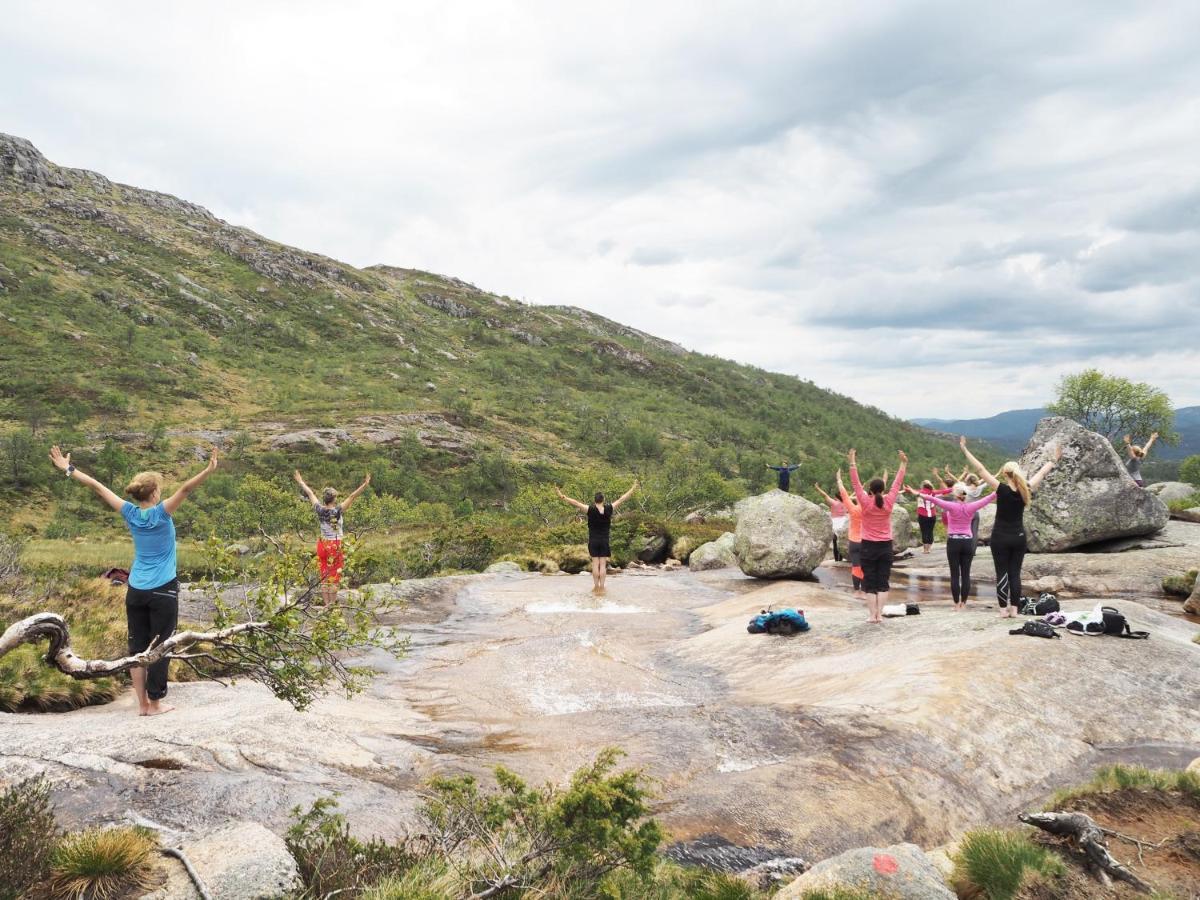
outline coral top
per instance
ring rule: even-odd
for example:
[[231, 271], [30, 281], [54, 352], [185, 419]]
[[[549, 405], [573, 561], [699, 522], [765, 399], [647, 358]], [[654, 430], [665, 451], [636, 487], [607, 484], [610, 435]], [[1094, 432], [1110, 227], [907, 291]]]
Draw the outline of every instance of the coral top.
[[854, 543], [859, 543], [862, 539], [862, 527], [861, 510], [846, 491], [844, 487], [839, 487], [840, 497], [849, 517], [848, 540]]
[[856, 466], [850, 466], [850, 475], [855, 494], [861, 508], [862, 532], [862, 541], [891, 541], [893, 537], [891, 521], [891, 514], [906, 472], [906, 466], [902, 464], [899, 469], [888, 493], [884, 495], [882, 508], [875, 505], [875, 497], [863, 489]]

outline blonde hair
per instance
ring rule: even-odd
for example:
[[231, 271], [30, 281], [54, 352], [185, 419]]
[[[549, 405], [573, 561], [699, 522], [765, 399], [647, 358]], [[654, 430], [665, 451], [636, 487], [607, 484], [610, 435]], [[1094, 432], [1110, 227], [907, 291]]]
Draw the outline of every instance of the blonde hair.
[[1143, 459], [1146, 455], [1146, 451], [1140, 447], [1130, 445], [1130, 450], [1133, 455], [1139, 459]]
[[156, 491], [161, 489], [164, 477], [159, 473], [151, 471], [145, 471], [136, 474], [126, 487], [125, 492], [135, 500], [139, 502], [144, 502], [150, 500]]
[[957, 496], [960, 494], [965, 497], [968, 493], [968, 488], [965, 482], [959, 481], [954, 484], [952, 490], [952, 495]]
[[333, 503], [338, 498], [338, 491], [332, 487], [324, 488], [322, 497], [323, 501], [326, 505]]
[[1030, 502], [1030, 491], [1026, 479], [1025, 474], [1017, 462], [1013, 461], [1009, 461], [1004, 464], [999, 473], [1004, 476], [1018, 492], [1020, 494], [1025, 505], [1028, 506]]
[[976, 474], [972, 473], [967, 475], [965, 480], [966, 484], [973, 487], [979, 484], [980, 479]]

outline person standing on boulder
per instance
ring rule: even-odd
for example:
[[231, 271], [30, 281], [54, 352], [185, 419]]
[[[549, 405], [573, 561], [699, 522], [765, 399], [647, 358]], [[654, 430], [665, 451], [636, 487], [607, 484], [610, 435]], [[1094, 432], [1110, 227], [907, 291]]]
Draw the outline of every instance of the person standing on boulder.
[[890, 589], [889, 579], [893, 558], [893, 537], [891, 514], [905, 476], [908, 459], [904, 451], [899, 451], [900, 465], [890, 489], [885, 496], [885, 480], [878, 478], [873, 479], [864, 491], [858, 474], [855, 449], [850, 449], [848, 457], [852, 485], [861, 510], [862, 526], [861, 559], [864, 573], [863, 586], [869, 609], [868, 623], [882, 624], [881, 607], [887, 602]]
[[831, 496], [824, 491], [818, 483], [814, 483], [814, 487], [824, 498], [830, 509], [831, 522], [833, 529], [833, 549], [835, 562], [840, 562], [842, 558], [838, 541], [838, 529], [848, 525], [848, 512], [844, 502]]
[[778, 473], [778, 489], [784, 492], [789, 492], [790, 486], [790, 478], [791, 472], [798, 470], [800, 466], [799, 464], [791, 465], [785, 460], [781, 466], [773, 466], [766, 463], [766, 467], [775, 471]]
[[863, 574], [861, 553], [862, 547], [862, 524], [861, 509], [856, 498], [849, 495], [844, 486], [840, 467], [837, 472], [836, 480], [839, 496], [847, 511], [849, 520], [848, 529], [848, 556], [851, 566], [851, 572], [855, 598], [865, 600], [866, 596], [863, 590]]
[[1044, 478], [1062, 457], [1062, 446], [1056, 446], [1053, 459], [1047, 462], [1027, 481], [1018, 463], [1014, 461], [1006, 462], [995, 477], [967, 448], [967, 441], [964, 435], [960, 440], [960, 446], [971, 465], [975, 467], [981, 479], [995, 489], [997, 510], [990, 543], [996, 575], [996, 587], [998, 603], [1002, 610], [1001, 617], [1016, 617], [1021, 601], [1021, 577], [1024, 557], [1028, 551], [1023, 519], [1025, 509]]
[[343, 532], [344, 513], [370, 484], [371, 474], [367, 474], [361, 484], [341, 503], [337, 503], [338, 491], [330, 486], [323, 489], [321, 501], [306, 483], [299, 470], [295, 470], [294, 476], [311, 505], [318, 521], [319, 535], [316, 549], [323, 601], [328, 605], [335, 602], [344, 567]]
[[636, 480], [630, 489], [615, 501], [610, 503], [605, 502], [605, 495], [600, 491], [595, 492], [593, 504], [588, 505], [566, 496], [559, 486], [555, 488], [559, 499], [585, 512], [587, 517], [589, 535], [588, 548], [592, 563], [593, 591], [604, 591], [608, 561], [611, 556], [610, 538], [612, 517], [616, 509], [632, 496], [640, 484]]
[[[970, 592], [970, 571], [975, 552], [975, 540], [972, 530], [972, 522], [977, 520], [978, 511], [997, 498], [994, 492], [981, 499], [968, 500], [969, 488], [964, 482], [957, 482], [952, 489], [953, 500], [948, 500], [940, 496], [928, 496], [928, 502], [946, 511], [948, 518], [946, 551], [950, 569], [951, 591], [956, 611], [963, 611]], [[905, 488], [909, 493], [920, 496], [917, 492], [910, 488]]]
[[1144, 487], [1145, 483], [1141, 471], [1141, 466], [1151, 447], [1158, 437], [1158, 432], [1153, 432], [1145, 445], [1140, 447], [1131, 443], [1131, 438], [1128, 434], [1124, 436], [1124, 442], [1128, 455], [1126, 466], [1127, 471], [1139, 487]]
[[[123, 500], [105, 485], [82, 472], [71, 463], [70, 454], [63, 454], [58, 446], [53, 446], [49, 453], [52, 463], [70, 479], [85, 484], [125, 520], [133, 541], [134, 557], [127, 584], [126, 603], [129, 654], [138, 654], [168, 639], [177, 628], [179, 584], [177, 576], [176, 536], [173, 515], [187, 497], [214, 472], [218, 464], [218, 452], [214, 446], [205, 468], [182, 485], [169, 498], [161, 499], [163, 476], [156, 472], [147, 471], [136, 474], [125, 490], [137, 503]], [[154, 716], [172, 711], [174, 707], [162, 702], [168, 691], [169, 659], [164, 658], [146, 667], [134, 667], [130, 673], [141, 716]]]

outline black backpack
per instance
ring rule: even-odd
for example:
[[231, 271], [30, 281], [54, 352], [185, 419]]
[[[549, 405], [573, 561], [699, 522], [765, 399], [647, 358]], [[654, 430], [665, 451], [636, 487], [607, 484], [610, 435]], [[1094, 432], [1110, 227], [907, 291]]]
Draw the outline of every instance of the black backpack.
[[1060, 639], [1062, 637], [1055, 628], [1044, 622], [1040, 621], [1027, 621], [1019, 628], [1008, 631], [1010, 635], [1021, 635], [1021, 634], [1046, 638]]
[[1050, 613], [1060, 611], [1060, 606], [1057, 596], [1048, 592], [1042, 592], [1037, 599], [1023, 597], [1020, 612], [1025, 615], [1044, 616]]
[[1104, 630], [1105, 634], [1131, 639], [1148, 639], [1150, 635], [1148, 631], [1132, 631], [1126, 618], [1116, 608], [1105, 606], [1102, 610]]
[[920, 615], [920, 608], [918, 604], [914, 603], [906, 603], [906, 615]]

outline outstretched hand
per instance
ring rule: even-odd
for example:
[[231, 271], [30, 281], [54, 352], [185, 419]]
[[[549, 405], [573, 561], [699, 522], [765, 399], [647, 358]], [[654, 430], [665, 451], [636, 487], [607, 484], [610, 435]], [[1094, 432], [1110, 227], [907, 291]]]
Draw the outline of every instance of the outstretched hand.
[[898, 453], [901, 463], [907, 465], [908, 461], [908, 457], [906, 453], [901, 449]]
[[848, 453], [848, 460], [850, 465], [856, 467], [856, 449], [851, 448]]
[[302, 476], [298, 469], [294, 471], [294, 480], [300, 484], [304, 484]]
[[217, 447], [213, 445], [210, 451], [210, 456], [206, 470], [210, 472], [217, 468], [219, 461], [219, 455]]
[[561, 499], [566, 499], [565, 495], [560, 487], [556, 485], [555, 489], [557, 496]]
[[70, 457], [70, 453], [63, 454], [58, 446], [55, 445], [50, 448], [49, 457], [55, 467], [63, 471], [67, 470], [71, 464]]
[[365, 476], [363, 482], [363, 487], [368, 486], [371, 482], [371, 473], [368, 472]]
[[960, 435], [959, 443], [960, 447], [965, 450], [967, 447], [967, 439], [965, 435]]
[[1054, 453], [1054, 459], [1056, 462], [1062, 459], [1063, 453], [1063, 448], [1061, 444], [1057, 444], [1055, 448]]

